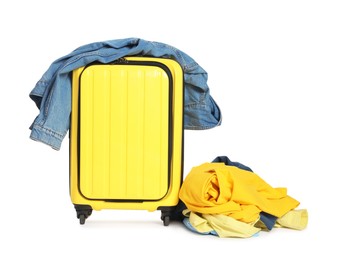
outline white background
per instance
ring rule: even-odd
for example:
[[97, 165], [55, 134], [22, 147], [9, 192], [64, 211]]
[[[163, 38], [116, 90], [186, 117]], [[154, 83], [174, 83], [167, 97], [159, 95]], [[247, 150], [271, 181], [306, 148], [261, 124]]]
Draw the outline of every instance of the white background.
[[[327, 257], [341, 259], [341, 202], [341, 144], [342, 30], [342, 6], [340, 1], [212, 1], [191, 0], [155, 1], [150, 0], [110, 1], [99, 0], [95, 1], [17, 1], [1, 1], [0, 7], [1, 37], [1, 96], [0, 232], [0, 259], [114, 259], [123, 258], [178, 259], [305, 259]], [[223, 119], [222, 125], [214, 129], [202, 131], [185, 131], [184, 175], [194, 166], [211, 161], [217, 156], [226, 155], [232, 160], [245, 164], [272, 186], [289, 188], [287, 193], [301, 202], [299, 208], [309, 209], [309, 225], [305, 231], [274, 229], [269, 233], [261, 232], [258, 237], [243, 239], [203, 236], [190, 232], [180, 223], [172, 223], [167, 228], [162, 225], [159, 212], [131, 211], [95, 211], [83, 227], [79, 224], [69, 196], [68, 139], [64, 139], [61, 151], [56, 151], [45, 145], [29, 139], [29, 127], [39, 111], [28, 95], [36, 83], [54, 60], [69, 53], [80, 46], [90, 42], [134, 37], [167, 43], [183, 51], [196, 60], [208, 73], [211, 94], [221, 108]]]

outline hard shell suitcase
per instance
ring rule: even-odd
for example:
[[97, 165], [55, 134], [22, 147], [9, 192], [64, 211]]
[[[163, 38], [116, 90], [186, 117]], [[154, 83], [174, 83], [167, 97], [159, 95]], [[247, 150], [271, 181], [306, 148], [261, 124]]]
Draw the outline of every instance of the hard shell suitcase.
[[93, 210], [112, 209], [138, 209], [151, 211], [160, 210], [162, 220], [165, 226], [169, 225], [170, 217], [179, 200], [178, 195], [183, 176], [183, 71], [179, 64], [171, 59], [147, 57], [126, 57], [109, 64], [96, 63], [74, 70], [72, 77], [72, 108], [70, 134], [70, 196], [75, 208], [80, 224], [84, 224], [86, 219], [90, 216]]

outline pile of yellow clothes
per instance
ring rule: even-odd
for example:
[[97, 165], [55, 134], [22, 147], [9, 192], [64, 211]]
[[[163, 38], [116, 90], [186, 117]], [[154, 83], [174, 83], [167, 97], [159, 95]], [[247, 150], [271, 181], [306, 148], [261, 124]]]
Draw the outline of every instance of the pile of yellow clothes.
[[[212, 162], [203, 164], [193, 168], [188, 174], [185, 179], [180, 190], [179, 196], [180, 200], [184, 202], [186, 209], [182, 212], [185, 216], [183, 222], [190, 229], [199, 233], [206, 234], [212, 234], [222, 237], [250, 237], [255, 235], [261, 230], [269, 230], [273, 227], [283, 227], [300, 230], [304, 229], [307, 225], [308, 221], [308, 213], [306, 209], [296, 209], [300, 203], [295, 199], [289, 196], [286, 188], [273, 188], [255, 173], [234, 166], [230, 166], [223, 163]], [[274, 223], [269, 227], [266, 222], [274, 218]]]

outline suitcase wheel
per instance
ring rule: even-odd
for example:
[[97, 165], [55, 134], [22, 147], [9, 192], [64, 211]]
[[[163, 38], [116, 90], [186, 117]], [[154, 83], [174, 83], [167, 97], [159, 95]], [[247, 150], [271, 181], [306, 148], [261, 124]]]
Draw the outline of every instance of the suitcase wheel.
[[161, 210], [161, 219], [163, 222], [164, 226], [168, 226], [170, 223], [170, 217], [171, 211], [167, 209], [166, 210], [162, 209], [164, 210]]
[[168, 226], [170, 222], [170, 216], [164, 216], [163, 220], [162, 218], [164, 226]]
[[82, 213], [79, 217], [79, 221], [81, 225], [85, 224], [86, 216], [83, 214]]
[[77, 214], [77, 218], [78, 218], [81, 225], [85, 224], [86, 219], [92, 214], [92, 208], [90, 206], [86, 205], [75, 205], [76, 212]]

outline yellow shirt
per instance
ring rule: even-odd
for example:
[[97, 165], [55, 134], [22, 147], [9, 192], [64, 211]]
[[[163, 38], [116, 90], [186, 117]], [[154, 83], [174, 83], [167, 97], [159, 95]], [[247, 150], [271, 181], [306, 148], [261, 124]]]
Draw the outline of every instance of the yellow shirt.
[[193, 168], [186, 177], [180, 190], [179, 197], [185, 204], [189, 210], [205, 214], [224, 214], [237, 220], [249, 223], [258, 219], [261, 211], [268, 213], [277, 217], [281, 217], [286, 213], [299, 205], [298, 201], [287, 195], [287, 188], [273, 188], [256, 174], [233, 166], [228, 166], [223, 163], [205, 163]]
[[250, 223], [246, 223], [237, 220], [229, 216], [221, 214], [201, 214], [195, 213], [191, 211], [187, 212], [189, 210], [184, 210], [183, 214], [187, 216], [192, 226], [197, 232], [206, 234], [210, 232], [215, 231], [219, 237], [223, 238], [226, 237], [233, 237], [246, 238], [251, 237], [259, 232], [262, 228], [255, 227], [256, 222], [260, 219], [258, 219], [254, 222]]

